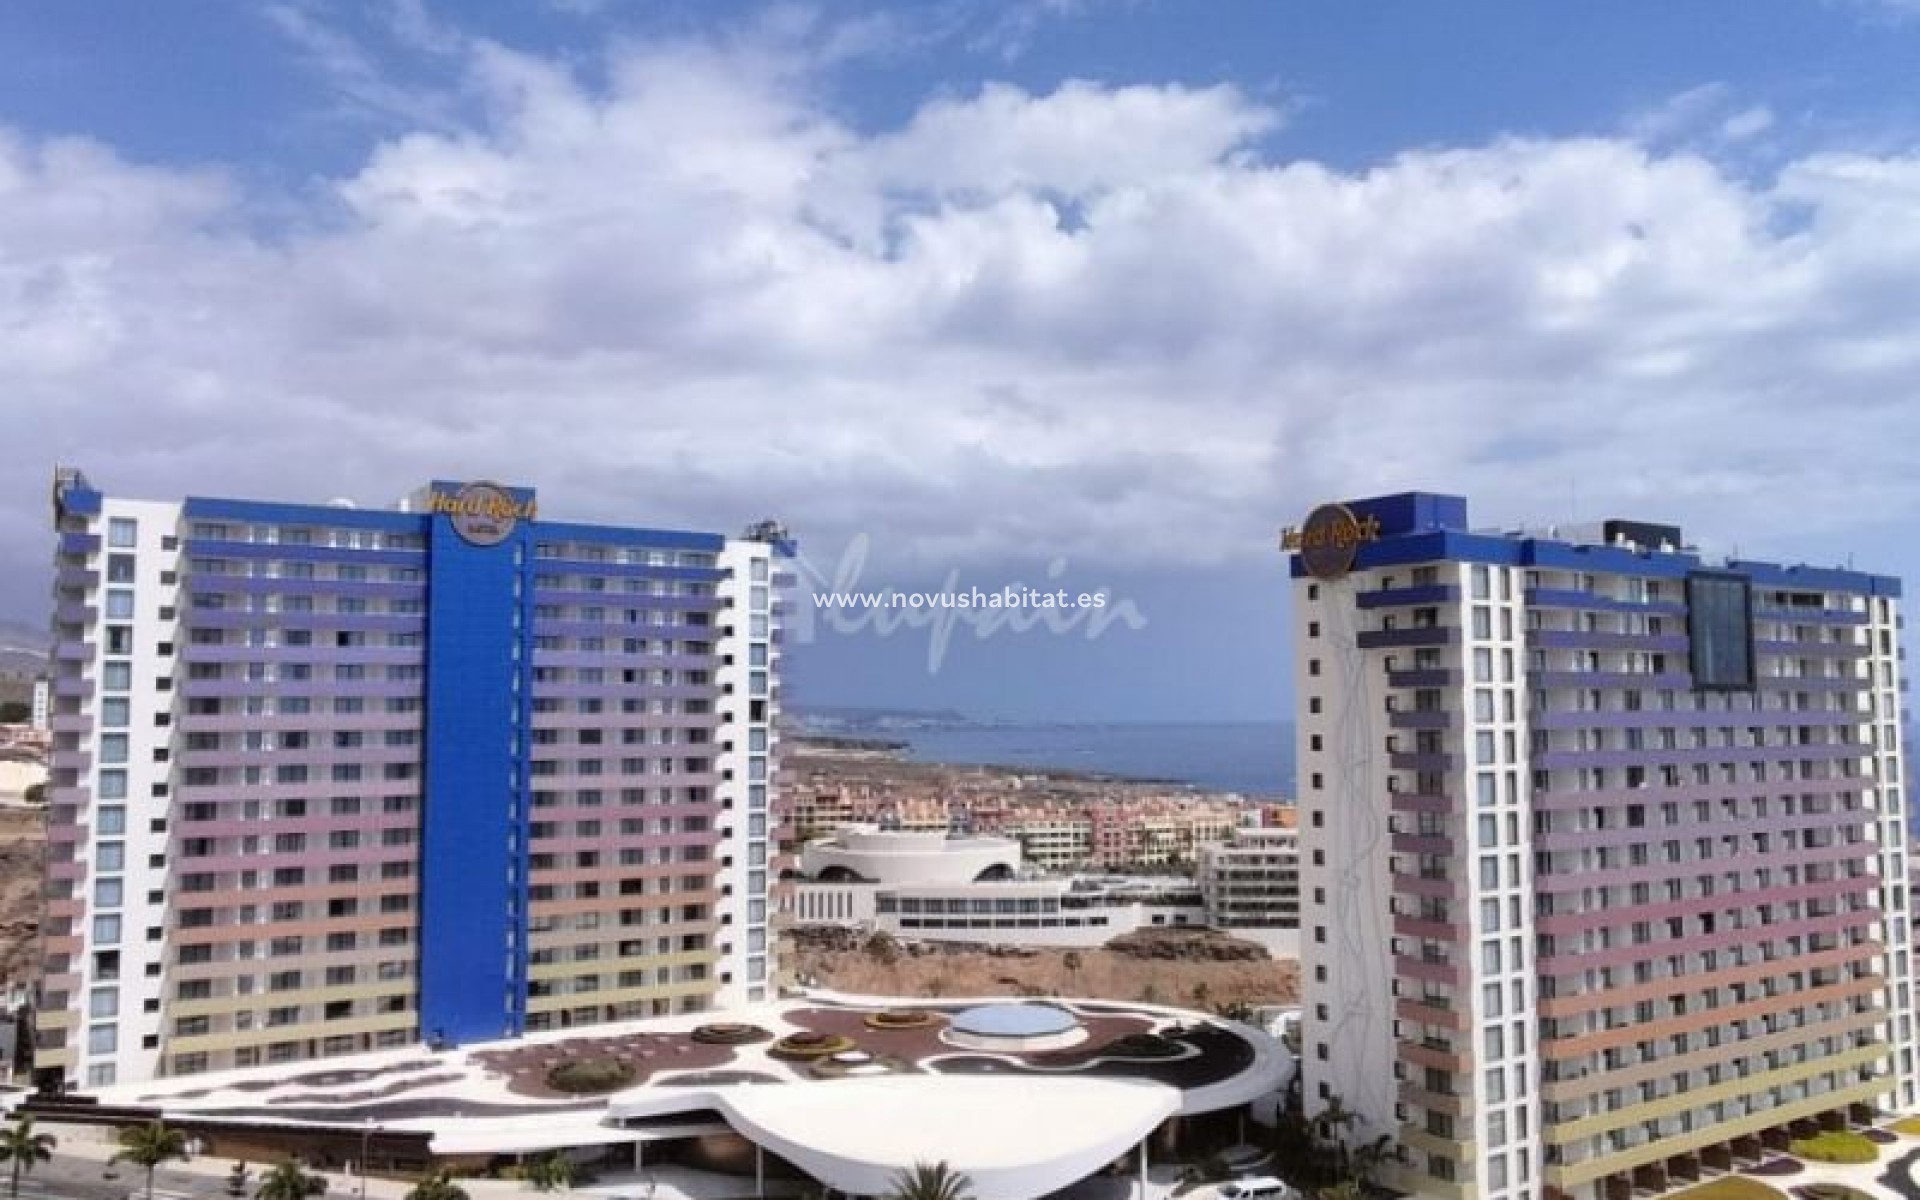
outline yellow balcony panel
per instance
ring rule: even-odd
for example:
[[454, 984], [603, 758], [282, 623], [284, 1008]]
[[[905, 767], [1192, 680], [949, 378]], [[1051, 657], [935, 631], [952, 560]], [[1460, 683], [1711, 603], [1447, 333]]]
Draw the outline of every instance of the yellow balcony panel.
[[1796, 1064], [1707, 1087], [1695, 1088], [1653, 1101], [1629, 1104], [1570, 1122], [1556, 1123], [1544, 1131], [1544, 1140], [1550, 1144], [1563, 1144], [1585, 1140], [1611, 1131], [1678, 1114], [1729, 1099], [1766, 1093], [1784, 1085], [1824, 1074], [1843, 1072], [1862, 1065], [1888, 1060], [1888, 1048], [1877, 1043], [1839, 1055], [1814, 1057]]
[[[1403, 1125], [1400, 1130], [1399, 1141], [1405, 1146], [1427, 1153], [1440, 1155], [1468, 1165], [1476, 1160], [1477, 1154], [1476, 1143], [1469, 1137], [1444, 1137], [1430, 1133], [1425, 1128], [1414, 1125]], [[1472, 1127], [1469, 1123], [1461, 1122], [1458, 1128], [1470, 1135]]]
[[377, 1014], [346, 1020], [309, 1022], [239, 1031], [224, 1031], [200, 1035], [171, 1037], [164, 1042], [163, 1053], [167, 1056], [199, 1052], [213, 1053], [290, 1041], [321, 1041], [330, 1037], [380, 1033], [400, 1029], [412, 1029], [417, 1022], [417, 1014], [412, 1012]]
[[574, 1008], [606, 1006], [629, 1002], [679, 998], [689, 996], [708, 997], [717, 990], [717, 984], [711, 979], [670, 984], [655, 985], [533, 998], [528, 1001], [528, 1014], [566, 1011]]
[[710, 965], [718, 959], [717, 951], [701, 950], [618, 959], [607, 957], [595, 960], [555, 962], [530, 965], [528, 971], [529, 980], [547, 981], [579, 977], [614, 974], [621, 970], [675, 968], [698, 965]]
[[1870, 1103], [1889, 1089], [1886, 1080], [1870, 1080], [1828, 1093], [1713, 1125], [1707, 1128], [1571, 1164], [1545, 1166], [1543, 1173], [1545, 1183], [1564, 1189], [1572, 1189], [1599, 1179], [1766, 1129], [1853, 1103]]
[[220, 1016], [245, 1011], [261, 1012], [267, 1009], [297, 1005], [304, 1006], [342, 1000], [376, 999], [395, 996], [414, 997], [418, 992], [412, 979], [293, 991], [221, 996], [202, 999], [173, 1001], [165, 1010], [169, 1017]]

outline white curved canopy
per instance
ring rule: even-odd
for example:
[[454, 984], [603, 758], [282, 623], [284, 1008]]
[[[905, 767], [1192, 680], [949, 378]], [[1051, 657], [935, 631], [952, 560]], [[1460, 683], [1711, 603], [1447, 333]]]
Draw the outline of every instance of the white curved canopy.
[[890, 1193], [895, 1173], [918, 1162], [942, 1162], [968, 1177], [977, 1200], [1031, 1200], [1082, 1179], [1128, 1152], [1182, 1106], [1180, 1091], [1155, 1082], [1106, 1079], [1047, 1079], [1043, 1086], [1019, 1076], [905, 1076], [839, 1080], [814, 1087], [736, 1087], [717, 1090], [712, 1099], [738, 1132], [782, 1156], [836, 1190], [870, 1196]]

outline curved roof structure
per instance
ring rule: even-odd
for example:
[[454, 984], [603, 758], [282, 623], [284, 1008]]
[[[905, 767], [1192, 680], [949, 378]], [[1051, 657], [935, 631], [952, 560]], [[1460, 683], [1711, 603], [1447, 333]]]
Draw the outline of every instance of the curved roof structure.
[[1022, 863], [1020, 843], [1010, 838], [995, 836], [954, 837], [942, 832], [879, 830], [869, 826], [847, 825], [831, 835], [810, 841], [802, 848], [801, 871], [806, 876], [820, 878], [849, 877], [879, 884], [959, 884], [997, 875], [1017, 875]]
[[[692, 1014], [436, 1051], [415, 1047], [333, 1059], [295, 1071], [269, 1067], [108, 1087], [93, 1093], [104, 1104], [145, 1110], [197, 1130], [284, 1128], [296, 1153], [302, 1137], [368, 1128], [428, 1136], [432, 1155], [485, 1155], [675, 1139], [729, 1129], [844, 1193], [885, 1195], [894, 1173], [916, 1161], [944, 1161], [970, 1178], [977, 1200], [1032, 1200], [1086, 1177], [1138, 1145], [1169, 1117], [1232, 1109], [1282, 1088], [1290, 1058], [1275, 1039], [1252, 1027], [1177, 1009], [1100, 1001], [898, 1000], [816, 994], [732, 1013]], [[556, 1092], [548, 1075], [561, 1061], [609, 1058], [627, 1065], [636, 1084], [606, 1097]], [[1150, 1032], [1176, 1052], [1142, 1056], [1117, 1047]], [[810, 1041], [838, 1049], [795, 1057], [790, 1047]]]

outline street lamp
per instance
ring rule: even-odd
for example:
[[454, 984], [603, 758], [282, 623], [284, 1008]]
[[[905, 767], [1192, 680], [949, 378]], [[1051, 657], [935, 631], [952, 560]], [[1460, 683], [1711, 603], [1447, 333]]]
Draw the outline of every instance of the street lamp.
[[368, 1117], [363, 1119], [361, 1126], [358, 1189], [359, 1200], [365, 1200], [367, 1189], [368, 1158], [370, 1138], [375, 1126], [374, 1118]]

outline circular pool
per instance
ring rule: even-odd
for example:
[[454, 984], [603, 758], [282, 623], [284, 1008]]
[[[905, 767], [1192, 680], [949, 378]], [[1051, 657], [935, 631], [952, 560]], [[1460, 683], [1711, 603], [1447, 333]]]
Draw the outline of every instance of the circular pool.
[[1077, 1015], [1061, 1006], [1041, 1003], [1008, 1002], [972, 1007], [955, 1015], [940, 1036], [950, 1044], [976, 1050], [1015, 1052], [1055, 1050], [1077, 1045], [1086, 1039], [1087, 1033]]

